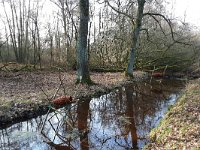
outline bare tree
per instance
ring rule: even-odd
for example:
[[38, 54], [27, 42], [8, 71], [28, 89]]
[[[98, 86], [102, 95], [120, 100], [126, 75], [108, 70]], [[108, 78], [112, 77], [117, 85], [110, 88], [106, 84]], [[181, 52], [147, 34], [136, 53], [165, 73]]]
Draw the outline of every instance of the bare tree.
[[[16, 60], [19, 63], [25, 63], [27, 60], [28, 43], [29, 39], [28, 38], [29, 30], [28, 30], [30, 18], [30, 0], [28, 2], [24, 0], [22, 1], [17, 1], [19, 2], [8, 0], [10, 1], [4, 1], [4, 0], [2, 1], [4, 9], [4, 10], [6, 17], [12, 42], [12, 46], [15, 54]], [[9, 4], [11, 12], [11, 17], [8, 13], [5, 6], [5, 3]]]
[[33, 9], [35, 10], [31, 12], [31, 16], [32, 22], [31, 32], [33, 49], [33, 54], [34, 66], [35, 66], [39, 63], [41, 69], [41, 66], [41, 39], [40, 35], [39, 22], [39, 1], [37, 1], [36, 5], [32, 7], [36, 7]]
[[77, 28], [76, 21], [77, 16], [74, 15], [74, 12], [76, 12], [77, 6], [77, 0], [50, 0], [59, 8], [58, 17], [62, 16], [61, 17], [61, 21], [63, 29], [63, 34], [62, 38], [64, 42], [63, 43], [64, 46], [63, 49], [64, 52], [68, 63], [70, 64], [71, 59], [73, 52], [74, 54], [73, 50], [75, 49], [73, 45], [74, 41], [77, 42]]

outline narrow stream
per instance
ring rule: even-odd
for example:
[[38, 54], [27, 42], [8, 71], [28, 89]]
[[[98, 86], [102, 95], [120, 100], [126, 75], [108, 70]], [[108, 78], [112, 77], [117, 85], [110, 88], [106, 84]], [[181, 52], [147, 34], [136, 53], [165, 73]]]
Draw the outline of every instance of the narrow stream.
[[176, 101], [180, 91], [184, 86], [183, 81], [173, 80], [162, 80], [162, 82], [158, 81], [146, 82], [141, 82], [134, 84], [130, 84], [120, 88], [115, 91], [105, 95], [103, 95], [98, 98], [87, 99], [81, 100], [77, 103], [69, 105], [64, 108], [60, 109], [48, 114], [26, 121], [15, 124], [7, 128], [0, 130], [0, 150], [12, 150], [16, 149], [23, 150], [49, 150], [53, 149], [60, 150], [113, 150], [140, 149], [149, 142], [148, 135], [152, 128], [156, 127], [167, 110], [169, 106], [174, 104]]

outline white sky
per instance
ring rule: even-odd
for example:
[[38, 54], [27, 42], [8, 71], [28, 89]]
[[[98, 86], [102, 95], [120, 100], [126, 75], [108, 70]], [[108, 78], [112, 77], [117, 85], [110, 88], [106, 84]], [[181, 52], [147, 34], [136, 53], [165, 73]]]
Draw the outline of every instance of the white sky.
[[[168, 6], [169, 10], [170, 11], [171, 11], [170, 8], [172, 8], [174, 13], [175, 17], [182, 20], [185, 18], [185, 21], [192, 24], [193, 25], [198, 26], [200, 29], [200, 0], [168, 0], [171, 4]], [[175, 5], [172, 5], [173, 4]]]
[[[185, 21], [193, 25], [198, 26], [199, 31], [200, 29], [200, 0], [166, 0], [169, 2], [166, 6], [169, 13], [172, 12], [173, 12], [174, 16], [173, 14], [174, 17], [183, 21], [185, 17]], [[52, 4], [52, 3], [48, 1], [50, 0], [46, 0], [44, 7], [43, 9], [48, 15], [52, 17], [52, 8], [55, 12], [56, 9], [56, 6]], [[0, 11], [0, 18], [2, 14], [3, 15], [4, 15], [4, 11], [1, 6]], [[0, 28], [0, 30], [4, 28], [2, 25]], [[96, 1], [94, 0], [90, 0], [90, 2]], [[2, 24], [1, 21], [0, 19], [0, 24]], [[44, 1], [45, 1], [45, 0], [41, 0]]]

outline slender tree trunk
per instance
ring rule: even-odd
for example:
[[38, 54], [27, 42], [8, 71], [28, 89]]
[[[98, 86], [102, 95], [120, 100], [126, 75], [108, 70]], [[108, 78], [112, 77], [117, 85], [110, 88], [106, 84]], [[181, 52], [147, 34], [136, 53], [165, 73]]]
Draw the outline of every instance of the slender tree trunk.
[[129, 57], [128, 64], [125, 74], [126, 76], [133, 77], [133, 72], [135, 60], [135, 52], [137, 47], [138, 41], [139, 36], [142, 24], [143, 12], [144, 8], [145, 0], [138, 0], [138, 7], [137, 16], [135, 24], [133, 31], [132, 40], [133, 40], [132, 43], [132, 47], [130, 51], [130, 55]]
[[[61, 9], [63, 21], [64, 36], [64, 44], [66, 52], [67, 61], [69, 61], [69, 44], [68, 40], [67, 36], [68, 38], [67, 27], [67, 17], [65, 7], [65, 1], [61, 0], [60, 2], [61, 6]], [[67, 4], [67, 1], [66, 2]]]
[[[50, 63], [51, 68], [52, 67], [54, 63], [53, 52], [53, 39], [52, 35], [50, 35], [50, 56], [51, 54]], [[52, 33], [48, 33], [50, 34]]]
[[37, 49], [38, 47], [37, 54], [40, 67], [41, 68], [42, 67], [41, 60], [41, 47], [40, 38], [40, 34], [38, 24], [36, 24], [37, 32], [37, 42], [38, 46]]
[[89, 13], [89, 0], [81, 0], [79, 1], [80, 15], [80, 20], [79, 33], [77, 47], [77, 70], [77, 83], [85, 83], [89, 84], [91, 83], [90, 74], [89, 76], [88, 58], [87, 40], [88, 33], [88, 29]]
[[29, 58], [30, 60], [29, 55], [30, 55], [28, 51], [29, 49], [28, 45], [29, 39], [29, 27], [30, 13], [30, 0], [28, 2], [28, 11], [27, 9], [28, 12], [27, 17], [25, 23], [25, 40], [24, 49], [24, 53], [26, 57], [26, 63], [28, 63], [29, 65], [30, 61]]

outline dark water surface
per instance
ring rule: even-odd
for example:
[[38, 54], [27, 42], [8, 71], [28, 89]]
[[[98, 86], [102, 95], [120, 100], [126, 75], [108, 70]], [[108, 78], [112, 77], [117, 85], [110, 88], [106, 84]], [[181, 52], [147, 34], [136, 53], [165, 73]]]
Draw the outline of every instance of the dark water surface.
[[60, 150], [114, 150], [141, 149], [148, 141], [148, 135], [151, 129], [158, 125], [159, 122], [170, 105], [173, 105], [176, 101], [180, 91], [184, 86], [183, 81], [171, 80], [162, 80], [162, 82], [158, 81], [152, 81], [151, 84], [147, 81], [128, 85], [108, 94], [96, 98], [81, 100], [78, 103], [72, 104], [56, 111], [30, 120], [15, 124], [5, 129], [0, 130], [0, 150], [7, 150], [18, 149], [21, 150], [49, 150], [53, 149]]

